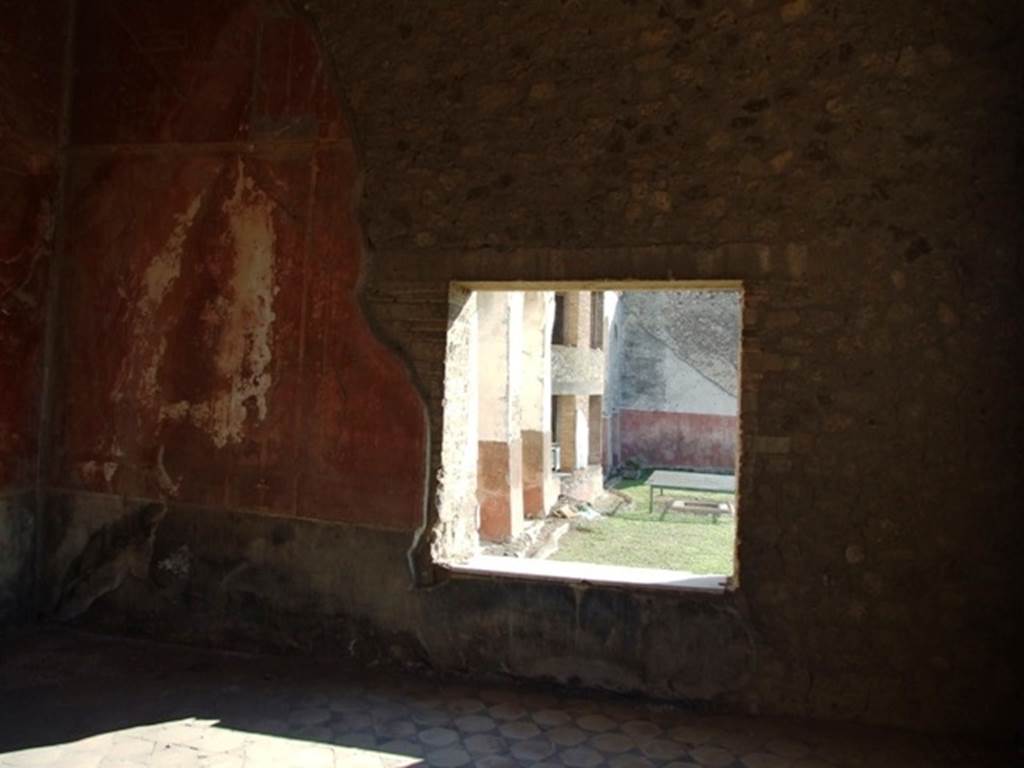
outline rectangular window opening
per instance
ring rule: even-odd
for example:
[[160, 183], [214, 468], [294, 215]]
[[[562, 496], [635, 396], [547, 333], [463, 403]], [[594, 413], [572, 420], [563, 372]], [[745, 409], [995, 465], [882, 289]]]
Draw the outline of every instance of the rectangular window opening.
[[441, 519], [454, 534], [436, 537], [453, 543], [434, 557], [456, 574], [479, 573], [527, 578], [717, 590], [733, 585], [736, 552], [742, 293], [739, 283], [686, 286], [674, 282], [658, 288], [627, 289], [616, 284], [573, 290], [545, 285], [537, 289], [453, 286], [445, 374], [445, 425], [442, 449]]

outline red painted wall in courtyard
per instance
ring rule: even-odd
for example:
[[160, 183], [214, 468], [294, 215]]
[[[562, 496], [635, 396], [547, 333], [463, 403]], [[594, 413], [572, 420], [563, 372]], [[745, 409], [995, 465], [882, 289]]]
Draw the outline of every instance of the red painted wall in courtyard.
[[721, 415], [631, 410], [622, 410], [617, 413], [618, 425], [619, 462], [625, 463], [631, 459], [646, 467], [666, 467], [689, 468], [725, 472], [735, 470], [738, 417]]
[[375, 339], [357, 303], [356, 290], [361, 268], [361, 238], [353, 211], [357, 174], [353, 146], [309, 26], [271, 4], [246, 2], [99, 0], [80, 4], [68, 201], [68, 267], [60, 343], [62, 370], [52, 480], [59, 487], [151, 497], [162, 493], [184, 501], [401, 529], [415, 528], [421, 519], [426, 438], [422, 405], [402, 364]]
[[47, 269], [52, 253], [58, 179], [57, 151], [62, 88], [61, 71], [67, 4], [56, 0], [21, 2], [2, 0], [0, 4], [0, 133], [0, 491], [31, 486], [37, 457], [43, 338], [47, 283]]

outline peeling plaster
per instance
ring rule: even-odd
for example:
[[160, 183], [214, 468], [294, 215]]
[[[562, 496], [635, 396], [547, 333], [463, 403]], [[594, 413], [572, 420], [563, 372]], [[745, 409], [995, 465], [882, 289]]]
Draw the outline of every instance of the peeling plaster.
[[217, 350], [215, 360], [217, 371], [226, 387], [218, 394], [203, 402], [193, 403], [183, 401], [162, 405], [160, 412], [161, 420], [180, 420], [186, 418], [209, 435], [218, 448], [241, 441], [248, 416], [253, 409], [260, 422], [267, 416], [267, 398], [272, 382], [271, 370], [274, 319], [273, 298], [276, 291], [274, 276], [276, 234], [273, 225], [274, 202], [245, 173], [244, 165], [239, 158], [233, 193], [220, 208], [228, 220], [224, 240], [234, 255], [234, 270], [227, 293], [216, 298], [203, 309], [202, 318], [209, 328], [211, 343]]
[[234, 243], [235, 271], [231, 286], [231, 297], [218, 307], [225, 321], [217, 355], [217, 365], [220, 373], [231, 380], [231, 391], [218, 399], [214, 406], [215, 424], [211, 435], [219, 448], [230, 441], [240, 441], [247, 414], [247, 401], [254, 400], [259, 420], [265, 419], [267, 410], [266, 398], [272, 382], [270, 370], [273, 335], [274, 256], [275, 234], [272, 220], [274, 205], [268, 196], [257, 188], [239, 161], [237, 178], [233, 196], [224, 203], [223, 209], [228, 218], [230, 236]]
[[192, 558], [191, 553], [187, 545], [183, 545], [157, 563], [157, 568], [179, 578], [186, 578], [190, 575]]
[[112, 488], [113, 479], [119, 468], [118, 462], [110, 461], [100, 462], [93, 460], [83, 462], [78, 465], [78, 473], [86, 482], [93, 483], [101, 476], [107, 488]]
[[[274, 313], [273, 298], [276, 291], [274, 276], [276, 234], [273, 226], [274, 203], [245, 172], [242, 160], [238, 160], [233, 192], [220, 208], [227, 222], [222, 240], [233, 256], [233, 273], [226, 291], [206, 305], [201, 314], [216, 349], [215, 365], [220, 378], [218, 392], [201, 401], [162, 402], [157, 378], [167, 350], [167, 319], [159, 317], [162, 305], [181, 275], [184, 247], [204, 197], [198, 194], [186, 210], [177, 216], [174, 229], [142, 275], [142, 295], [136, 306], [134, 353], [129, 355], [113, 395], [114, 402], [124, 400], [131, 381], [141, 403], [159, 410], [159, 422], [188, 420], [207, 434], [218, 448], [241, 441], [250, 411], [262, 422], [267, 413], [267, 396], [272, 383], [271, 371]], [[177, 486], [168, 479], [162, 486], [166, 492]], [[137, 368], [130, 362], [142, 358]]]
[[134, 377], [134, 362], [139, 356], [143, 360], [138, 378], [139, 394], [150, 404], [155, 404], [158, 398], [157, 375], [166, 350], [166, 341], [159, 327], [158, 313], [161, 305], [181, 273], [181, 258], [187, 236], [201, 205], [203, 196], [198, 194], [186, 210], [176, 217], [174, 228], [162, 247], [147, 266], [142, 279], [146, 291], [136, 306], [137, 312], [133, 346], [136, 353], [125, 358], [125, 364], [112, 395], [112, 401], [119, 402], [126, 399], [126, 388]]
[[161, 491], [165, 496], [176, 497], [178, 493], [180, 485], [180, 479], [176, 482], [172, 480], [166, 468], [164, 461], [165, 447], [161, 444], [158, 450], [157, 459], [157, 481]]
[[174, 229], [163, 247], [152, 260], [146, 270], [143, 278], [146, 288], [146, 299], [143, 303], [143, 307], [151, 312], [156, 310], [181, 273], [181, 257], [186, 238], [202, 202], [203, 195], [197, 195], [185, 212], [177, 216]]

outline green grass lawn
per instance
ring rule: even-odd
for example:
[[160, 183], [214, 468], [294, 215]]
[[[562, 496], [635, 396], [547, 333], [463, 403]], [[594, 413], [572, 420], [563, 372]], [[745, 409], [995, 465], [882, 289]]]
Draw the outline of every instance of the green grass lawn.
[[[550, 559], [557, 560], [690, 571], [699, 574], [732, 574], [735, 534], [735, 516], [721, 516], [716, 525], [709, 516], [671, 510], [661, 520], [657, 505], [653, 514], [648, 513], [648, 488], [644, 485], [648, 472], [639, 480], [620, 481], [614, 488], [632, 498], [631, 506], [621, 505], [615, 514], [593, 521], [575, 522], [573, 528], [562, 537], [559, 549]], [[665, 491], [666, 495], [722, 501], [731, 499], [729, 494]]]

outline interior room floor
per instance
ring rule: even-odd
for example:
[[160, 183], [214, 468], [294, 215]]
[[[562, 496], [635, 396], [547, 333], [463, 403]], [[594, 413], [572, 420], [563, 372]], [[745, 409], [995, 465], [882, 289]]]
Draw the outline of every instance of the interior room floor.
[[423, 673], [377, 673], [304, 659], [223, 653], [53, 629], [41, 629], [0, 636], [0, 766], [69, 766], [85, 768], [121, 766], [282, 766], [395, 768], [413, 766], [502, 768], [518, 766], [588, 768], [685, 767], [736, 768], [881, 768], [891, 766], [922, 768], [1017, 765], [1013, 756], [973, 742], [881, 730], [774, 719], [702, 714], [660, 702], [531, 686], [454, 682]]

